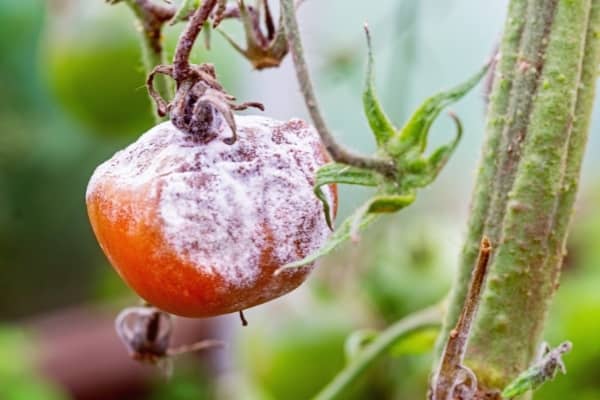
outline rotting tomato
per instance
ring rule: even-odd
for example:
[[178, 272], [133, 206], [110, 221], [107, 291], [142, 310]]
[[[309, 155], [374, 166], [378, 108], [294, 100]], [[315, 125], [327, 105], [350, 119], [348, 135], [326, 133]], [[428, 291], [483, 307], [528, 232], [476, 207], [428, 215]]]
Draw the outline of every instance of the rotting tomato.
[[[314, 176], [317, 169], [329, 160], [315, 130], [300, 119], [283, 122], [256, 116], [235, 116], [239, 139], [231, 146], [222, 141], [232, 135], [227, 124], [220, 122], [216, 135], [208, 138], [182, 132], [168, 122], [157, 125], [128, 147], [97, 168], [90, 181], [86, 196], [89, 217], [99, 243], [112, 264], [127, 283], [143, 298], [156, 307], [174, 314], [190, 317], [204, 317], [239, 311], [281, 296], [299, 286], [311, 271], [312, 266], [287, 270], [275, 276], [274, 271], [285, 264], [302, 258], [319, 248], [330, 233], [320, 202], [313, 193]], [[329, 186], [326, 192], [334, 211], [337, 204], [336, 186]]]

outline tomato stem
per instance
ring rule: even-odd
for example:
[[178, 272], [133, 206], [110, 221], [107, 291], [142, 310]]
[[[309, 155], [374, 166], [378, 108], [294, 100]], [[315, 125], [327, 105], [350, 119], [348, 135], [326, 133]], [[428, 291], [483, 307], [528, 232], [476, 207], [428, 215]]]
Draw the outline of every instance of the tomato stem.
[[240, 310], [239, 312], [239, 316], [243, 327], [248, 325], [248, 322], [246, 318], [245, 317], [243, 310]]
[[368, 157], [356, 154], [345, 148], [335, 140], [333, 135], [328, 127], [319, 107], [313, 88], [307, 64], [304, 55], [296, 14], [296, 7], [294, 0], [280, 0], [281, 11], [292, 57], [301, 91], [311, 118], [317, 130], [326, 149], [333, 159], [338, 162], [353, 166], [377, 171], [387, 176], [395, 175], [395, 163], [391, 160], [374, 157]]
[[209, 18], [211, 13], [217, 4], [217, 0], [207, 0], [193, 13], [178, 41], [173, 61], [173, 76], [178, 85], [187, 78], [191, 71], [189, 59], [193, 46], [204, 24]]

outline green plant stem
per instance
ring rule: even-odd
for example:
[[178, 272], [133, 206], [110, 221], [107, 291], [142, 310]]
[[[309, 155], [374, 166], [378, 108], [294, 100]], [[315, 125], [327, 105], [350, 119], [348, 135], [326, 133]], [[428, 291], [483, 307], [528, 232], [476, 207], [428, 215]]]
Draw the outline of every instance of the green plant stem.
[[[163, 50], [162, 39], [162, 29], [165, 23], [171, 19], [174, 14], [174, 10], [170, 7], [155, 4], [150, 0], [125, 0], [126, 4], [131, 8], [135, 15], [139, 24], [140, 29], [144, 68], [147, 75], [158, 65], [166, 64], [166, 58]], [[170, 98], [172, 94], [172, 86], [165, 76], [158, 76], [155, 80], [155, 87], [163, 98]], [[154, 108], [154, 115], [157, 123], [163, 120], [159, 115], [157, 111], [155, 102], [150, 98], [152, 104]]]
[[439, 306], [434, 306], [408, 316], [392, 325], [383, 332], [372, 342], [359, 352], [346, 368], [341, 371], [323, 390], [314, 397], [314, 400], [325, 400], [342, 399], [346, 391], [360, 375], [400, 340], [418, 331], [440, 325], [442, 317], [442, 312]]
[[530, 365], [535, 355], [550, 302], [557, 287], [565, 240], [575, 198], [582, 156], [585, 148], [600, 52], [600, 0], [511, 0], [501, 51], [501, 57], [488, 111], [487, 138], [475, 190], [467, 238], [459, 266], [459, 283], [453, 292], [449, 314], [445, 322], [442, 339], [446, 340], [450, 328], [454, 325], [465, 298], [467, 282], [471, 272], [473, 247], [482, 233], [491, 236], [496, 248], [490, 267], [488, 282], [469, 342], [465, 362], [477, 376], [480, 386], [489, 389], [501, 389]]
[[304, 55], [296, 14], [296, 6], [293, 0], [280, 0], [281, 10], [284, 26], [288, 40], [290, 49], [296, 72], [298, 82], [308, 110], [316, 129], [320, 135], [323, 143], [328, 152], [335, 161], [360, 168], [378, 171], [384, 175], [395, 175], [395, 165], [391, 160], [387, 160], [374, 157], [367, 157], [355, 154], [342, 146], [337, 142], [329, 129], [321, 112], [314, 92], [307, 64]]
[[[556, 219], [551, 235], [552, 247], [555, 251], [551, 254], [547, 261], [550, 265], [560, 262], [565, 254], [565, 242], [578, 189], [582, 162], [587, 144], [594, 100], [596, 93], [596, 82], [598, 75], [598, 65], [600, 65], [600, 46], [597, 42], [600, 28], [600, 1], [592, 0], [590, 15], [584, 52], [583, 64], [581, 74], [581, 83], [578, 88], [577, 100], [572, 129], [567, 152], [566, 165], [556, 210]], [[561, 275], [557, 274], [554, 281], [555, 287], [559, 284], [558, 280]]]
[[486, 127], [486, 137], [473, 193], [466, 239], [459, 259], [458, 276], [451, 293], [448, 311], [436, 348], [436, 357], [440, 357], [450, 330], [454, 328], [457, 322], [465, 301], [472, 270], [479, 252], [480, 241], [484, 234], [485, 223], [490, 207], [492, 192], [490, 188], [490, 182], [494, 182], [498, 163], [497, 159], [500, 153], [500, 144], [513, 85], [522, 34], [526, 19], [527, 0], [512, 0], [509, 6], [509, 14], [512, 18], [507, 18], [499, 53], [501, 56], [493, 72], [493, 88], [489, 99], [488, 116]]
[[539, 84], [539, 79], [544, 63], [543, 59], [548, 41], [548, 36], [557, 1], [534, 0], [527, 3], [526, 16], [532, 18], [532, 22], [524, 25], [521, 37], [519, 54], [513, 65], [512, 88], [508, 101], [507, 108], [503, 115], [504, 123], [498, 125], [503, 129], [500, 136], [500, 149], [507, 150], [498, 152], [496, 162], [498, 163], [496, 175], [493, 184], [497, 187], [493, 188], [489, 209], [489, 213], [485, 222], [485, 234], [496, 244], [499, 240], [509, 192], [513, 184], [521, 155], [522, 144], [527, 133], [529, 118], [534, 99], [531, 94], [536, 92]]

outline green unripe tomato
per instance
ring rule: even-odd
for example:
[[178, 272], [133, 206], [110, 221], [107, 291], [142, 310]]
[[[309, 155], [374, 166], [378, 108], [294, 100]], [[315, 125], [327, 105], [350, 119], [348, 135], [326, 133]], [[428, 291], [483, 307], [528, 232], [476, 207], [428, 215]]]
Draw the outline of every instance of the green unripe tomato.
[[[137, 24], [133, 13], [124, 3], [111, 6], [102, 2], [94, 3], [63, 0], [66, 5], [50, 16], [42, 49], [43, 65], [43, 74], [58, 102], [67, 113], [103, 136], [137, 136], [155, 123], [151, 105], [145, 86], [146, 72], [143, 67], [140, 34], [136, 29]], [[202, 40], [198, 41], [190, 61], [194, 63], [209, 62], [216, 64], [219, 81], [230, 91], [234, 89], [237, 73], [237, 66], [229, 60], [233, 53], [222, 52], [228, 46], [215, 36], [212, 51], [202, 49]], [[163, 30], [165, 38], [165, 59], [170, 63], [178, 36], [184, 24], [173, 27], [166, 25]]]
[[151, 108], [144, 85], [145, 75], [141, 62], [140, 47], [133, 22], [133, 16], [126, 7], [111, 7], [104, 3], [81, 2], [81, 4], [67, 2], [67, 6], [49, 18], [42, 50], [44, 75], [60, 106], [70, 115], [96, 132], [109, 136], [120, 136], [137, 135], [153, 123]]

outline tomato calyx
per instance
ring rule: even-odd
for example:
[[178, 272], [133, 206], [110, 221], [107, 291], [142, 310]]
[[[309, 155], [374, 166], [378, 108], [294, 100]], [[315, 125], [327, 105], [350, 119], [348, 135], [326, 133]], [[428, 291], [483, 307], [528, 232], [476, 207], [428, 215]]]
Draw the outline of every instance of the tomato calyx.
[[[234, 39], [225, 32], [219, 29], [219, 32], [232, 46], [235, 50], [248, 60], [252, 64], [254, 68], [259, 70], [267, 68], [273, 68], [278, 67], [289, 51], [288, 41], [283, 26], [282, 16], [279, 17], [278, 28], [276, 26], [267, 0], [262, 0], [262, 10], [264, 10], [264, 16], [262, 16], [264, 22], [265, 32], [261, 29], [261, 16], [258, 9], [246, 5], [243, 0], [238, 0], [238, 5], [236, 11], [244, 27], [246, 38], [246, 49], [242, 48]], [[296, 1], [296, 7], [298, 7], [302, 1]]]
[[[224, 11], [219, 0], [207, 0], [191, 16], [187, 25], [179, 40], [172, 65], [158, 65], [152, 70], [147, 79], [147, 87], [150, 95], [156, 103], [159, 116], [164, 116], [168, 114], [174, 126], [187, 133], [197, 135], [207, 142], [216, 137], [221, 120], [224, 119], [232, 132], [232, 136], [224, 140], [228, 144], [233, 144], [236, 140], [236, 127], [233, 111], [243, 110], [252, 107], [264, 110], [264, 106], [260, 103], [256, 102], [235, 103], [235, 97], [227, 93], [217, 80], [215, 68], [212, 64], [193, 65], [188, 62], [192, 48], [202, 28], [208, 20], [215, 7], [217, 7], [217, 16]], [[157, 74], [162, 74], [173, 78], [176, 83], [176, 94], [171, 102], [166, 102], [154, 87], [154, 79]]]
[[[150, 95], [156, 101], [158, 114], [162, 117], [168, 114], [174, 126], [185, 132], [200, 136], [206, 143], [217, 136], [219, 122], [222, 117], [232, 131], [232, 137], [225, 139], [226, 144], [233, 144], [236, 140], [236, 126], [233, 111], [243, 110], [252, 107], [264, 110], [264, 106], [260, 103], [256, 102], [235, 103], [235, 98], [226, 92], [216, 78], [216, 72], [213, 65], [208, 63], [199, 65], [190, 65], [184, 79], [177, 81], [176, 76], [176, 67], [169, 65], [159, 65], [148, 75], [147, 84]], [[174, 98], [170, 103], [166, 102], [156, 90], [153, 85], [155, 74], [163, 74], [175, 78], [177, 82], [177, 90]]]
[[166, 356], [171, 338], [173, 326], [170, 315], [152, 307], [131, 307], [123, 310], [117, 317], [115, 323], [115, 327], [118, 334], [128, 349], [129, 353], [133, 359], [144, 362], [155, 363]]

